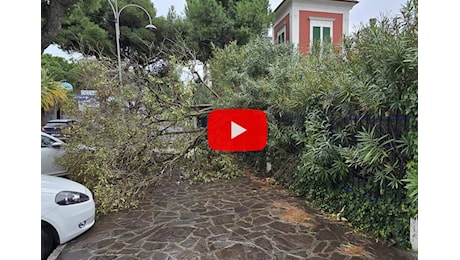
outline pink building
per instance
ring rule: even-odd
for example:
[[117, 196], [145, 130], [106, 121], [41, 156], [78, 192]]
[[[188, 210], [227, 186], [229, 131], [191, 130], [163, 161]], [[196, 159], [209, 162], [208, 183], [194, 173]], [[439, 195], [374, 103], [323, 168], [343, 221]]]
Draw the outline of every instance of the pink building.
[[273, 31], [273, 39], [275, 44], [282, 43], [292, 43], [297, 44], [301, 53], [305, 54], [309, 53], [310, 47], [313, 41], [318, 40], [322, 42], [326, 41], [331, 42], [335, 45], [340, 45], [342, 40], [343, 36], [348, 34], [349, 30], [349, 11], [359, 2], [355, 0], [283, 0], [274, 11], [275, 19], [275, 25]]

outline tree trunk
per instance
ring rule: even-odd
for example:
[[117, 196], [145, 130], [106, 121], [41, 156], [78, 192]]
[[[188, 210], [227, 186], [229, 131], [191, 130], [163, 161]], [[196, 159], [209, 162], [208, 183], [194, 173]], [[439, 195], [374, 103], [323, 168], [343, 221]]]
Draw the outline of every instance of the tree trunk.
[[44, 50], [51, 44], [53, 43], [61, 28], [61, 26], [65, 13], [71, 6], [75, 4], [79, 0], [42, 0], [42, 12], [44, 15], [45, 21], [41, 29], [41, 53], [43, 54]]

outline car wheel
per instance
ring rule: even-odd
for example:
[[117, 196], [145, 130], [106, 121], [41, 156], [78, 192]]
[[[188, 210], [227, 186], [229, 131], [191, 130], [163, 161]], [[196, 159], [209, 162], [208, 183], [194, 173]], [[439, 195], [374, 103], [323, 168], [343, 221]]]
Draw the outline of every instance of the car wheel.
[[54, 249], [54, 243], [52, 237], [52, 236], [45, 227], [42, 227], [41, 230], [41, 258], [42, 260], [46, 260], [51, 253]]

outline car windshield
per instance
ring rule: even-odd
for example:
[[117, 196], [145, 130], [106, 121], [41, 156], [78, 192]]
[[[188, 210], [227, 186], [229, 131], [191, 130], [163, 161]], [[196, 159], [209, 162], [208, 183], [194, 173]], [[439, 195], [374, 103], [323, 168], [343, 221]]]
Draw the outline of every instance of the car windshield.
[[41, 145], [42, 149], [44, 147], [52, 147], [52, 144], [55, 143], [56, 143], [56, 141], [46, 136], [42, 135], [41, 138]]

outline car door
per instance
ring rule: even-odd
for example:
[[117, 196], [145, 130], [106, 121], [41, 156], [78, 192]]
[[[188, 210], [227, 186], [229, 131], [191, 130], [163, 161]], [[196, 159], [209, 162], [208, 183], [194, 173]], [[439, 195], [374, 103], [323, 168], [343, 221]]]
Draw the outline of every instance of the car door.
[[55, 140], [47, 136], [42, 134], [41, 137], [41, 173], [43, 174], [57, 176], [62, 176], [67, 174], [67, 170], [63, 167], [55, 163], [55, 159], [60, 156], [64, 154], [64, 147], [61, 147], [65, 144], [61, 141]]

